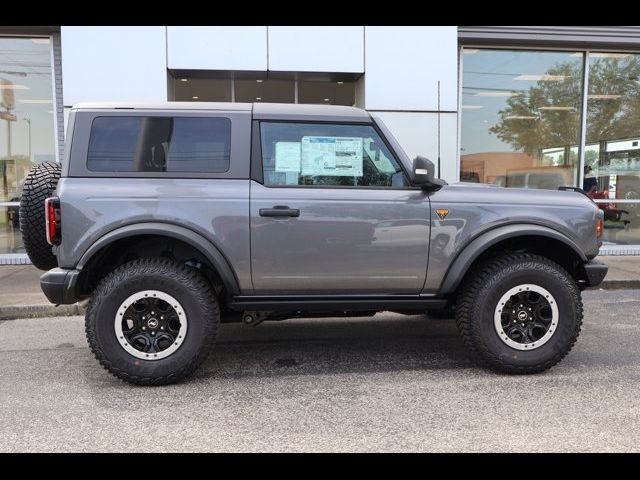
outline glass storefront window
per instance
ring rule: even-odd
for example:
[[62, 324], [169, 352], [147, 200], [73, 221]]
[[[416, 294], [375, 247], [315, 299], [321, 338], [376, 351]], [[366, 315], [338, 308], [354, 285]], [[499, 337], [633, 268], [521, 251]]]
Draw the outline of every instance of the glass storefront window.
[[232, 102], [232, 83], [231, 79], [210, 78], [195, 78], [181, 75], [177, 75], [172, 73], [169, 77], [170, 81], [169, 85], [170, 91], [170, 100], [177, 101], [210, 102]]
[[0, 207], [0, 253], [23, 253], [24, 249], [19, 229], [18, 205], [12, 205], [7, 207]]
[[585, 158], [585, 179], [582, 187], [598, 202], [605, 213], [603, 240], [605, 244], [640, 244], [640, 203], [632, 202], [640, 199], [640, 54], [622, 53], [589, 52], [589, 82], [588, 86]]
[[285, 103], [294, 103], [295, 99], [295, 82], [292, 80], [268, 79], [246, 80], [239, 79], [235, 81], [235, 102], [262, 102]]
[[55, 135], [51, 53], [50, 38], [0, 37], [0, 198], [3, 208], [0, 208], [0, 253], [24, 253], [18, 228], [17, 208], [25, 178], [33, 164], [45, 161], [55, 161]]
[[554, 189], [561, 185], [576, 185], [578, 176], [580, 121], [583, 75], [583, 54], [578, 52], [472, 49], [464, 48], [463, 55], [461, 149], [460, 180], [494, 184], [509, 187]]
[[174, 101], [215, 102], [267, 102], [296, 103], [296, 87], [297, 89], [297, 103], [302, 104], [344, 105], [351, 106], [355, 105], [356, 82], [347, 79], [343, 80], [336, 80], [332, 74], [323, 79], [301, 79], [295, 80], [293, 74], [286, 78], [269, 78], [269, 74], [224, 71], [198, 72], [169, 70], [169, 100]]
[[351, 106], [355, 105], [355, 82], [345, 82], [341, 81], [337, 82], [317, 81], [298, 81], [298, 103], [305, 104], [320, 104], [343, 105]]

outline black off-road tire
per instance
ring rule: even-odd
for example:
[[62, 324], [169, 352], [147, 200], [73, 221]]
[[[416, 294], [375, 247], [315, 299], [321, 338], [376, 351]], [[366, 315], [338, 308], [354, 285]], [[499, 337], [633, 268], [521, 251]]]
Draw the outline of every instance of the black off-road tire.
[[24, 247], [33, 265], [37, 268], [43, 270], [49, 270], [58, 266], [56, 257], [46, 239], [44, 201], [53, 194], [57, 186], [61, 173], [61, 164], [56, 162], [44, 162], [34, 166], [28, 175], [24, 183], [19, 210], [19, 221]]
[[[88, 305], [85, 318], [85, 331], [90, 348], [102, 366], [113, 375], [127, 382], [139, 385], [163, 385], [177, 382], [191, 374], [204, 362], [214, 345], [220, 320], [220, 308], [214, 291], [209, 282], [198, 272], [172, 260], [155, 258], [135, 260], [121, 266], [105, 277], [98, 285]], [[164, 358], [156, 360], [145, 360], [136, 357], [127, 352], [119, 342], [114, 329], [114, 322], [119, 306], [131, 295], [145, 290], [156, 290], [171, 295], [181, 304], [188, 320], [188, 328], [182, 344], [175, 352]]]
[[[545, 371], [559, 362], [569, 353], [576, 341], [582, 325], [583, 309], [580, 291], [575, 281], [564, 268], [549, 259], [533, 254], [507, 254], [488, 261], [480, 265], [467, 275], [461, 287], [456, 310], [456, 322], [464, 342], [473, 353], [487, 365], [497, 371], [513, 374], [527, 374]], [[547, 290], [555, 298], [559, 317], [555, 332], [546, 343], [533, 350], [525, 351], [513, 348], [502, 341], [494, 325], [494, 315], [496, 307], [501, 297], [512, 288], [520, 284], [535, 284]]]

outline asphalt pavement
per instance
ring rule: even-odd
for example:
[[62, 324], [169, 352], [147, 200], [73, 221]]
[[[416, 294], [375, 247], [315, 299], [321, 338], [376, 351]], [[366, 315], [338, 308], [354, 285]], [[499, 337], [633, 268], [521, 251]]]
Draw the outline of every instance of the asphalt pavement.
[[37, 318], [0, 321], [0, 451], [173, 451], [494, 451], [498, 452], [571, 451], [640, 451], [640, 314], [640, 290], [598, 290], [586, 292], [584, 329], [572, 353], [547, 373], [528, 376], [507, 376], [478, 368], [465, 349], [451, 321], [385, 313], [359, 319], [313, 319], [266, 322], [257, 327], [224, 324], [214, 353], [193, 377], [180, 384], [163, 387], [134, 387], [115, 379], [100, 367], [87, 348], [82, 317]]

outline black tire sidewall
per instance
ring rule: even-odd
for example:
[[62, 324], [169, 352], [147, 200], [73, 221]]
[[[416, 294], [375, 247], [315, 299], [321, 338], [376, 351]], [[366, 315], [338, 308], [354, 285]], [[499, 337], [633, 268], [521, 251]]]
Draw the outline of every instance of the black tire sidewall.
[[[94, 298], [87, 313], [87, 321], [92, 323], [90, 330], [94, 331], [93, 340], [99, 356], [109, 364], [108, 368], [123, 372], [129, 377], [134, 377], [155, 379], [160, 378], [166, 379], [180, 374], [181, 370], [186, 369], [199, 357], [206, 356], [215, 338], [211, 338], [211, 329], [207, 322], [218, 323], [219, 317], [214, 298], [209, 298], [195, 286], [191, 275], [180, 275], [177, 269], [175, 277], [160, 274], [156, 272], [138, 272], [133, 265], [131, 275], [119, 271], [115, 283], [112, 278]], [[169, 356], [158, 360], [147, 360], [136, 357], [127, 352], [118, 340], [115, 330], [115, 319], [120, 305], [131, 295], [144, 290], [157, 290], [173, 296], [181, 304], [187, 318], [187, 332], [180, 347]]]
[[[576, 287], [571, 279], [562, 271], [547, 264], [534, 261], [519, 265], [512, 265], [491, 277], [478, 292], [472, 314], [476, 317], [472, 323], [472, 336], [479, 340], [491, 363], [504, 364], [523, 367], [534, 367], [542, 365], [564, 355], [571, 347], [579, 330], [580, 313], [574, 297]], [[520, 350], [513, 348], [502, 341], [495, 327], [494, 318], [495, 310], [500, 299], [509, 289], [524, 284], [532, 284], [540, 286], [550, 292], [557, 304], [559, 316], [555, 332], [545, 344], [532, 350]]]
[[33, 265], [40, 270], [47, 270], [57, 267], [57, 258], [53, 252], [52, 246], [46, 241], [44, 199], [51, 197], [55, 191], [61, 175], [61, 164], [54, 162], [42, 162], [32, 168], [24, 182], [18, 212], [18, 224], [22, 237], [24, 247]]

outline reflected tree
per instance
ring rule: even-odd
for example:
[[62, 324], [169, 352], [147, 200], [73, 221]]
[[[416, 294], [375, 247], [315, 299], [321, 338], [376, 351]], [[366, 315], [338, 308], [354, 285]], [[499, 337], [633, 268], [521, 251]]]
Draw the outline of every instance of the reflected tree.
[[[554, 80], [540, 80], [526, 92], [515, 92], [507, 101], [506, 108], [499, 111], [500, 121], [488, 130], [501, 140], [530, 155], [537, 155], [542, 148], [577, 144], [579, 131], [579, 114], [582, 89], [582, 65], [578, 62], [567, 62], [547, 70], [546, 75]], [[539, 109], [542, 107], [563, 108], [557, 110]]]
[[[512, 96], [507, 100], [505, 108], [499, 111], [499, 121], [488, 130], [515, 149], [533, 155], [538, 155], [541, 149], [550, 147], [573, 146], [578, 145], [582, 90], [582, 61], [561, 63], [548, 70], [545, 76], [525, 92], [512, 92]], [[604, 139], [636, 137], [640, 135], [640, 54], [619, 58], [598, 58], [591, 61], [589, 79], [589, 93], [597, 96], [590, 96], [588, 104], [587, 143], [596, 143]]]
[[630, 55], [623, 58], [600, 58], [590, 63], [589, 84], [588, 120], [587, 125], [587, 143], [595, 143], [601, 140], [635, 137], [640, 136], [640, 55]]

